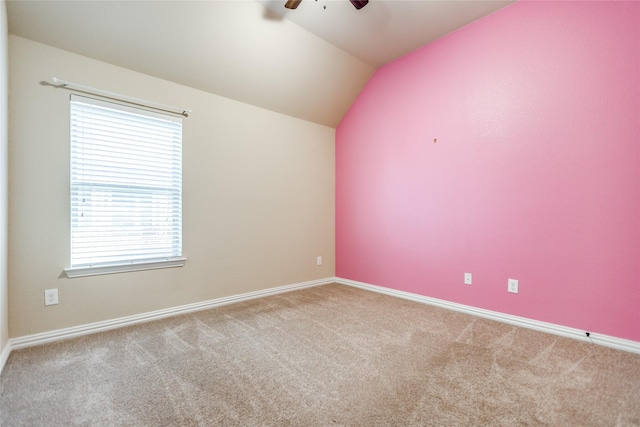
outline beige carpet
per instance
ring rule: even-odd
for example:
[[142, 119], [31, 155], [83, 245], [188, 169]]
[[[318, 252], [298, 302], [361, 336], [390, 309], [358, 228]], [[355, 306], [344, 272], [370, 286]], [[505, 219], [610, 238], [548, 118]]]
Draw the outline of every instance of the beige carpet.
[[12, 352], [1, 378], [0, 419], [2, 426], [57, 426], [76, 425], [99, 426], [236, 426], [413, 426], [521, 425], [578, 426], [640, 426], [640, 356], [339, 285], [327, 285], [52, 344]]

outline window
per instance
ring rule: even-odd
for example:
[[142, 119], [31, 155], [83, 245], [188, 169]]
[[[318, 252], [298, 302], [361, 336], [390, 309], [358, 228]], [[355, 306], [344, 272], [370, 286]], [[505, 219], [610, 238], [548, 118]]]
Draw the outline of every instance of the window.
[[70, 105], [71, 115], [71, 267], [65, 270], [70, 277], [185, 265], [182, 255], [182, 120], [177, 117], [72, 94]]

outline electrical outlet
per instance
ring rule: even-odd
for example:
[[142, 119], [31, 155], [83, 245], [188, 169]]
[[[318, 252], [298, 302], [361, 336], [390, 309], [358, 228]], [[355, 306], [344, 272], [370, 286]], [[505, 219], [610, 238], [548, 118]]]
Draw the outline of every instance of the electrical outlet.
[[471, 285], [472, 283], [472, 274], [470, 273], [464, 273], [464, 284]]
[[317, 266], [321, 266], [323, 262], [322, 256], [318, 256], [316, 261], [317, 265]]
[[514, 279], [508, 279], [508, 292], [513, 293], [518, 293], [518, 280]]
[[58, 304], [58, 289], [50, 289], [44, 291], [44, 302], [45, 306], [54, 305]]

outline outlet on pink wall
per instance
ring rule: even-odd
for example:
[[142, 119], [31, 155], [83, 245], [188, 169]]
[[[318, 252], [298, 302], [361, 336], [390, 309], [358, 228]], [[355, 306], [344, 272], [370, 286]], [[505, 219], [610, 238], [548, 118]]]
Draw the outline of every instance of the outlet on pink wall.
[[[640, 342], [640, 2], [518, 2], [379, 69], [336, 130], [336, 276], [487, 309]], [[519, 294], [507, 293], [507, 278], [519, 279]], [[463, 285], [463, 272], [473, 273], [473, 285]]]

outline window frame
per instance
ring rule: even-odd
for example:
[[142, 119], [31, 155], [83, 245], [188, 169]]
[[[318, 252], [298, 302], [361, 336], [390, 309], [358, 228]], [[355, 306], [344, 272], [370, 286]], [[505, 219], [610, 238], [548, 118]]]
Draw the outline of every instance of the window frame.
[[[69, 102], [70, 120], [70, 131], [69, 140], [70, 148], [73, 149], [73, 136], [71, 132], [73, 116], [71, 113], [74, 101], [105, 107], [129, 114], [147, 116], [174, 121], [180, 123], [179, 154], [179, 212], [177, 216], [179, 220], [178, 231], [178, 243], [164, 246], [174, 251], [178, 248], [177, 255], [120, 260], [111, 262], [107, 261], [72, 265], [64, 270], [68, 278], [157, 269], [185, 266], [186, 259], [183, 254], [182, 241], [183, 232], [182, 211], [182, 178], [183, 174], [182, 165], [182, 141], [183, 135], [182, 120], [174, 115], [165, 111], [157, 112], [152, 108], [142, 108], [137, 105], [129, 105], [126, 101], [120, 102], [109, 99], [103, 99], [91, 96], [72, 94]], [[70, 238], [70, 265], [73, 258], [72, 252], [73, 226], [74, 217], [73, 208], [73, 179], [74, 167], [71, 163], [73, 159], [73, 153], [70, 153], [70, 210], [69, 214], [70, 222], [69, 234]], [[115, 181], [106, 185], [118, 186]], [[134, 250], [135, 244], [129, 249]], [[112, 128], [110, 132], [116, 132]], [[131, 204], [136, 203], [132, 199]], [[169, 218], [177, 219], [173, 216]], [[173, 238], [177, 236], [172, 234]]]

